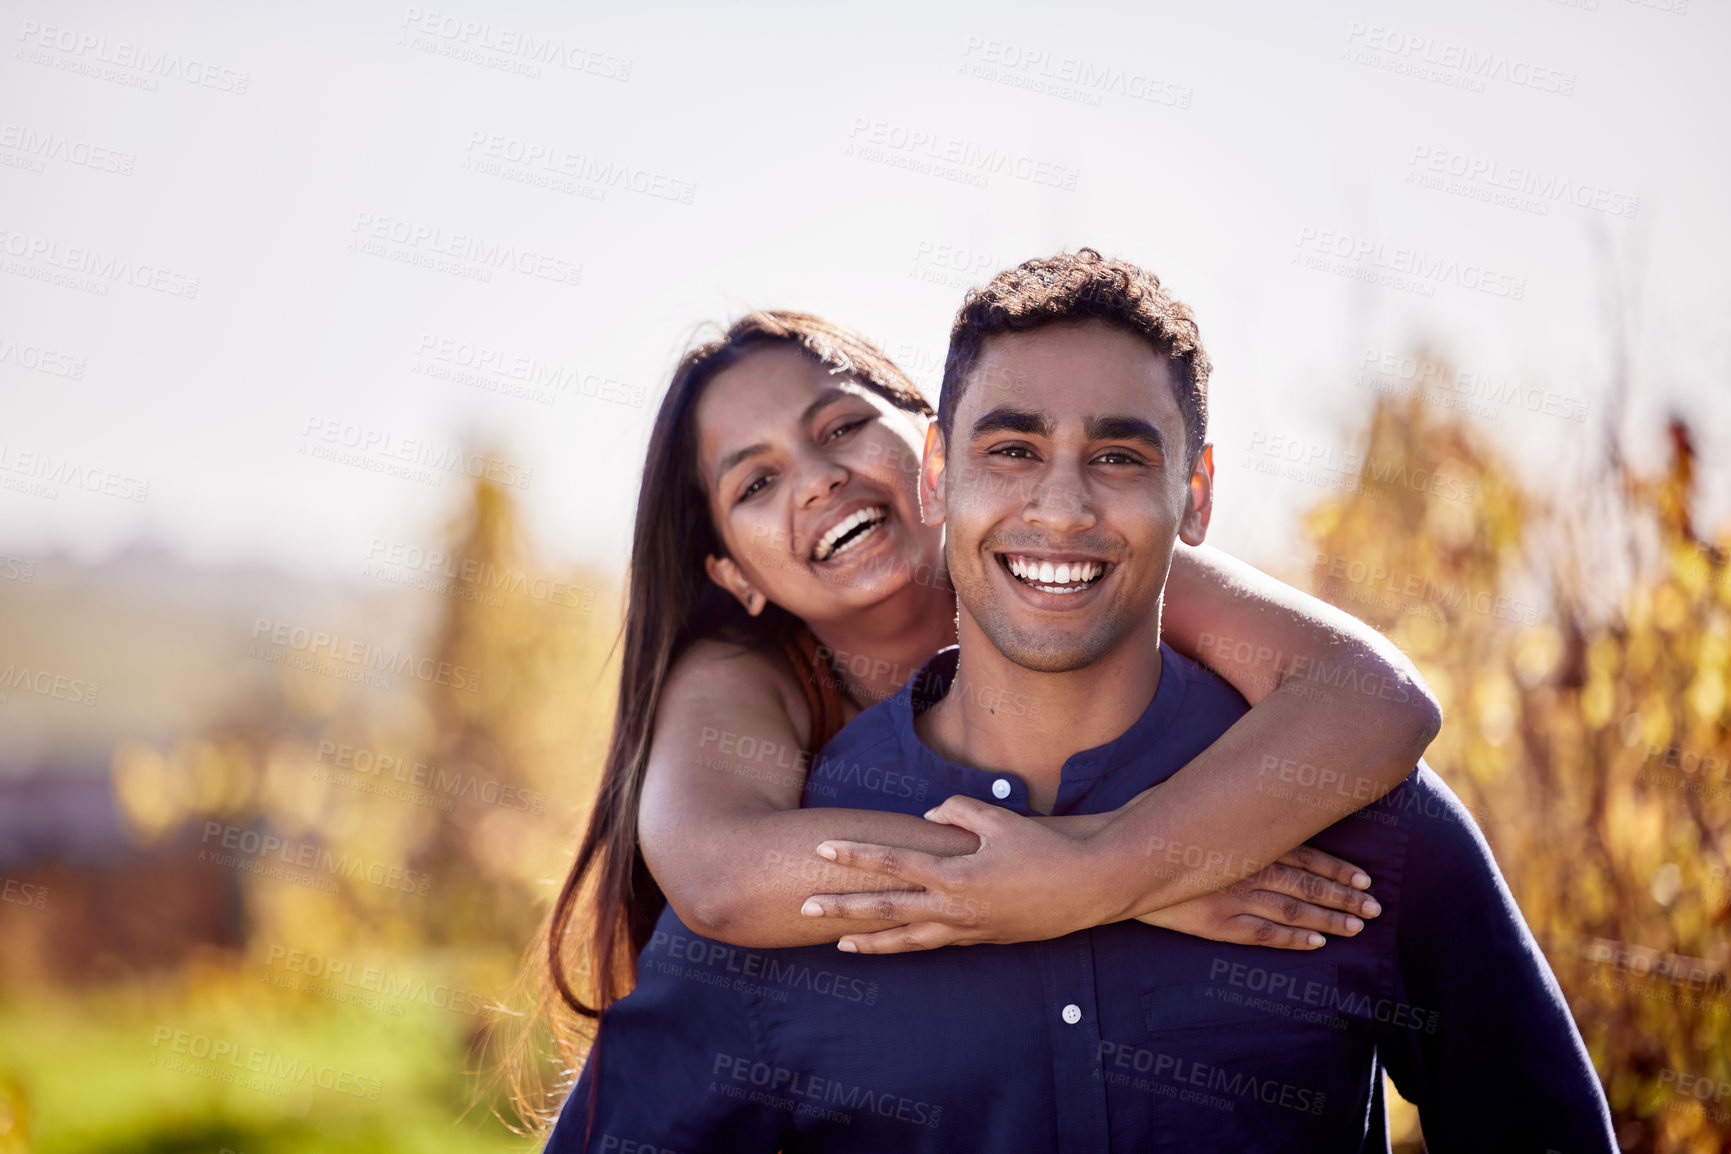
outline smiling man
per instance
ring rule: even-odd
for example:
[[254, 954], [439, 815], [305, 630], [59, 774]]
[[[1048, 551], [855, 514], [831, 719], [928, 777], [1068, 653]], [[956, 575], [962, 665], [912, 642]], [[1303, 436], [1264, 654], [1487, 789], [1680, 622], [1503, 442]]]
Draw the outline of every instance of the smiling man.
[[[1430, 1151], [1614, 1151], [1603, 1094], [1559, 990], [1468, 812], [1423, 763], [1396, 789], [1311, 840], [1375, 876], [1383, 912], [1358, 934], [1304, 954], [1213, 942], [1134, 921], [1113, 922], [1048, 941], [869, 956], [820, 947], [746, 951], [683, 932], [666, 918], [641, 956], [638, 989], [609, 1010], [608, 1035], [569, 1099], [548, 1149], [899, 1151], [1387, 1151], [1384, 1072], [1418, 1105]], [[945, 554], [958, 601], [958, 646], [936, 655], [895, 697], [865, 711], [827, 746], [808, 778], [805, 804], [920, 812], [925, 804], [865, 786], [872, 772], [905, 774], [928, 800], [959, 796], [1021, 813], [1104, 814], [1168, 778], [1230, 727], [1248, 708], [1226, 684], [1161, 642], [1158, 611], [1176, 540], [1200, 544], [1210, 519], [1213, 468], [1205, 440], [1207, 362], [1192, 315], [1143, 270], [1085, 249], [1009, 269], [969, 295], [953, 327], [938, 423], [928, 436], [921, 477], [923, 516], [945, 526]], [[941, 893], [942, 861], [910, 851], [835, 844], [836, 861], [877, 867]], [[819, 899], [820, 912], [912, 921], [931, 894], [902, 892]], [[1010, 698], [1040, 700], [1038, 712], [999, 709]]]

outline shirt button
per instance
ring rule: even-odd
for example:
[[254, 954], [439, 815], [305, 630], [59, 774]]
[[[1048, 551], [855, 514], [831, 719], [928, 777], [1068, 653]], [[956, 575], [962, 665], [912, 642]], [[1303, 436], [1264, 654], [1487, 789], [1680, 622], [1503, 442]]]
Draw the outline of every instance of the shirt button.
[[1075, 1004], [1068, 1004], [1063, 1009], [1061, 1013], [1063, 1020], [1069, 1024], [1075, 1024], [1080, 1021], [1082, 1014], [1080, 1007]]
[[1006, 778], [999, 778], [993, 781], [991, 788], [993, 795], [1000, 800], [1008, 797], [1012, 791], [1011, 783]]

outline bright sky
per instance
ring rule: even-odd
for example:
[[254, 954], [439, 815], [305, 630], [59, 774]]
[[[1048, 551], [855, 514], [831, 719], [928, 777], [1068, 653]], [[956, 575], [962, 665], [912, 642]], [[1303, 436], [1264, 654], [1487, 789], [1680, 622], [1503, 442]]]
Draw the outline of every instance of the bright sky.
[[5, 3], [0, 60], [0, 555], [102, 557], [136, 540], [156, 541], [202, 565], [251, 560], [307, 573], [356, 574], [380, 541], [428, 545], [462, 487], [446, 466], [471, 433], [495, 438], [495, 474], [518, 485], [538, 543], [551, 558], [622, 566], [649, 419], [673, 361], [701, 322], [773, 305], [829, 314], [875, 337], [934, 393], [948, 326], [963, 289], [1009, 263], [1085, 243], [1146, 265], [1195, 308], [1216, 367], [1212, 405], [1220, 484], [1213, 541], [1256, 562], [1274, 559], [1316, 485], [1256, 475], [1245, 462], [1290, 452], [1327, 462], [1369, 407], [1364, 368], [1429, 336], [1472, 374], [1447, 382], [1537, 478], [1566, 479], [1599, 434], [1611, 364], [1610, 287], [1627, 295], [1643, 446], [1671, 406], [1701, 422], [1715, 516], [1730, 512], [1724, 447], [1731, 424], [1731, 219], [1728, 215], [1731, 9], [1715, 0], [1127, 4], [1089, 14], [1054, 3], [608, 6], [457, 0], [450, 5], [106, 3]]

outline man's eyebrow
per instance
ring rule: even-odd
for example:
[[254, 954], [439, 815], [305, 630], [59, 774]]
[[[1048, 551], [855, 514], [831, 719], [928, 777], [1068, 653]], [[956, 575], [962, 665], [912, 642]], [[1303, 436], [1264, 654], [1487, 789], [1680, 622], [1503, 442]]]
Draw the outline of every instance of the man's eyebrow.
[[1040, 413], [1008, 406], [1000, 406], [989, 411], [976, 420], [972, 428], [971, 435], [974, 439], [993, 432], [1010, 432], [1041, 436], [1050, 436], [1053, 426], [1049, 418]]
[[[763, 441], [726, 453], [718, 463], [714, 473], [713, 481], [718, 484], [722, 477], [739, 464], [753, 456], [768, 450], [770, 446]], [[806, 424], [827, 406], [841, 399], [854, 395], [850, 390], [835, 387], [825, 389], [802, 410], [799, 419], [801, 425]]]
[[1166, 443], [1159, 429], [1144, 419], [1126, 416], [1097, 416], [1087, 418], [1084, 423], [1085, 436], [1091, 441], [1105, 440], [1138, 441], [1148, 445], [1164, 455], [1166, 451]]

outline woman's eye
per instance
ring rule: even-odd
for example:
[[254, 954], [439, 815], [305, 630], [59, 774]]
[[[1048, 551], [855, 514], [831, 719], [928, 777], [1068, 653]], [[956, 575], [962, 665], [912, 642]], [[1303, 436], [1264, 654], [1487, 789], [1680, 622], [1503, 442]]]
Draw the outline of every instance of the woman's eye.
[[736, 503], [741, 502], [748, 499], [767, 485], [771, 479], [770, 475], [765, 475], [754, 480], [742, 490], [737, 499]]
[[832, 430], [825, 441], [832, 441], [857, 429], [869, 422], [870, 418], [862, 418], [841, 425]]

